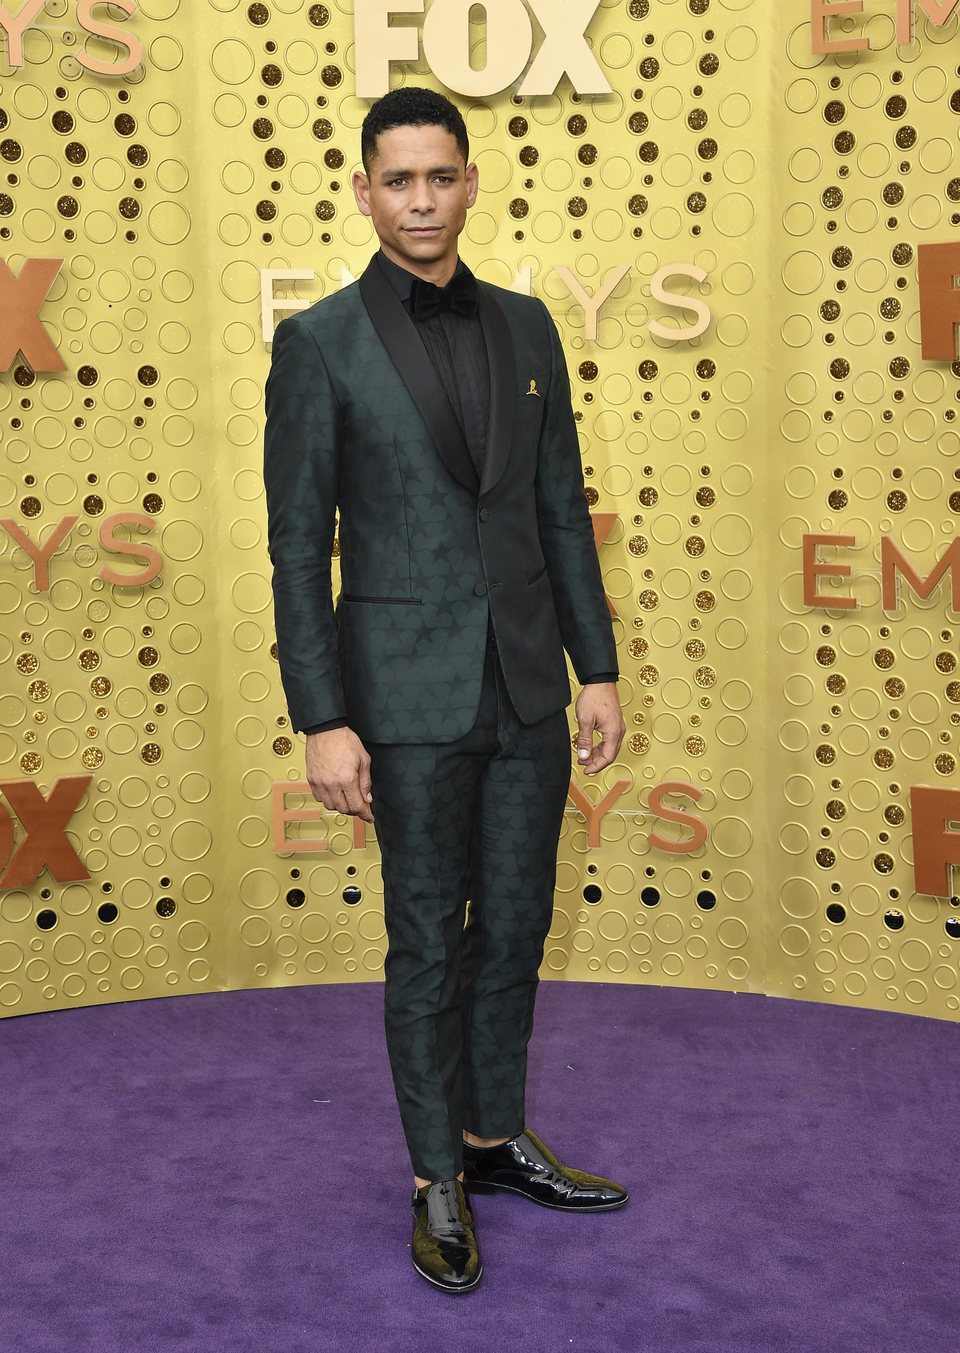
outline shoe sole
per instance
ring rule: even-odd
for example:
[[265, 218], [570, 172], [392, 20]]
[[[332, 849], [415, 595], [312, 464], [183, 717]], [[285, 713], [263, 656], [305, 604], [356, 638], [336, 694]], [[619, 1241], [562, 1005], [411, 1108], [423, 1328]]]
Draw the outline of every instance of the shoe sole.
[[481, 1265], [474, 1280], [469, 1285], [453, 1286], [444, 1284], [431, 1277], [417, 1265], [414, 1260], [413, 1267], [416, 1273], [437, 1289], [452, 1294], [461, 1294], [475, 1290], [482, 1277], [483, 1269]]
[[582, 1213], [606, 1212], [621, 1209], [629, 1200], [629, 1195], [618, 1201], [612, 1203], [587, 1206], [575, 1206], [546, 1202], [520, 1189], [505, 1184], [485, 1182], [477, 1184], [466, 1179], [465, 1186], [468, 1192], [481, 1193], [495, 1193], [499, 1191], [510, 1192], [551, 1210]]

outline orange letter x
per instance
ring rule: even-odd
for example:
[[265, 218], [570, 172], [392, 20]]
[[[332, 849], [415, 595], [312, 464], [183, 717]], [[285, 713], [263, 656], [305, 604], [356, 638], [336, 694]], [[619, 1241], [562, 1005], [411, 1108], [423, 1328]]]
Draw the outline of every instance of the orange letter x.
[[0, 888], [29, 887], [46, 866], [59, 882], [89, 878], [89, 873], [66, 833], [66, 827], [81, 797], [92, 779], [92, 775], [73, 775], [60, 778], [55, 782], [47, 800], [32, 781], [22, 780], [0, 781], [0, 788], [17, 814], [27, 834], [17, 848], [0, 878]]
[[8, 371], [19, 350], [34, 372], [67, 370], [66, 365], [40, 321], [39, 312], [64, 260], [60, 258], [27, 258], [23, 263], [19, 276], [15, 277], [7, 263], [0, 258], [0, 371]]

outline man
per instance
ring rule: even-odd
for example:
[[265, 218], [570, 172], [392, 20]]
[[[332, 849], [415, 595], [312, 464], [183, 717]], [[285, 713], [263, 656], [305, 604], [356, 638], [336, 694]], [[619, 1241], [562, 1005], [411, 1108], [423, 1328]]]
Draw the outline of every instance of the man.
[[[265, 477], [279, 663], [293, 729], [307, 733], [306, 778], [325, 808], [373, 823], [382, 854], [386, 927], [385, 1028], [395, 1088], [414, 1171], [413, 1267], [442, 1290], [461, 1293], [477, 1286], [483, 1270], [467, 1192], [504, 1189], [565, 1210], [607, 1210], [628, 1201], [618, 1184], [564, 1167], [524, 1122], [524, 1081], [539, 967], [552, 912], [557, 846], [571, 770], [565, 647], [583, 686], [577, 700], [579, 759], [587, 775], [613, 762], [625, 731], [616, 689], [616, 652], [586, 503], [567, 373], [556, 329], [542, 302], [478, 282], [458, 257], [458, 240], [479, 188], [462, 117], [449, 100], [413, 87], [389, 93], [371, 108], [360, 133], [363, 167], [352, 179], [358, 208], [372, 220], [381, 247], [358, 282], [278, 324], [266, 386]], [[338, 507], [342, 591], [333, 607], [330, 562]]]

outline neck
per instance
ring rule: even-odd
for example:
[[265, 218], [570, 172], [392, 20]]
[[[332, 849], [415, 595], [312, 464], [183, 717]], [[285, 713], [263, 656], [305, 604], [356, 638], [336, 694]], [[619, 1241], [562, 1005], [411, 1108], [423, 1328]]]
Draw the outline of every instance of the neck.
[[415, 276], [439, 286], [445, 286], [452, 278], [459, 262], [459, 255], [455, 252], [452, 256], [433, 261], [418, 262], [400, 256], [382, 242], [381, 249], [385, 256], [398, 266]]

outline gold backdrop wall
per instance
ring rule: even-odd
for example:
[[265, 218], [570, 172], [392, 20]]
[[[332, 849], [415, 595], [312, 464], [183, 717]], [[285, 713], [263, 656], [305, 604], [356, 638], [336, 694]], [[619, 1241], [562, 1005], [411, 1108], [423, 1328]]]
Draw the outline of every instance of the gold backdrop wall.
[[[480, 277], [542, 295], [563, 331], [604, 578], [617, 618], [627, 735], [619, 761], [594, 782], [575, 784], [561, 841], [556, 911], [544, 976], [747, 990], [957, 1018], [960, 918], [944, 864], [940, 896], [916, 888], [911, 787], [956, 790], [958, 622], [949, 569], [938, 585], [881, 593], [881, 541], [890, 540], [923, 580], [953, 541], [960, 508], [956, 363], [921, 356], [918, 248], [958, 238], [958, 18], [949, 4], [920, 6], [912, 41], [899, 41], [894, 0], [811, 24], [811, 5], [770, 6], [755, 0], [603, 0], [589, 24], [589, 42], [614, 92], [578, 95], [565, 77], [554, 95], [461, 97], [483, 186], [462, 247]], [[0, 61], [0, 347], [40, 319], [65, 368], [39, 371], [14, 350], [0, 382], [0, 614], [0, 790], [0, 1014], [235, 987], [378, 979], [385, 949], [377, 844], [305, 794], [302, 737], [290, 733], [276, 664], [260, 466], [272, 303], [308, 305], [361, 271], [376, 242], [349, 191], [367, 99], [357, 98], [354, 5], [154, 1], [101, 11], [144, 55], [126, 75], [99, 74], [80, 59], [122, 60], [123, 45], [86, 32], [72, 0], [48, 0], [23, 40], [23, 64]], [[47, 293], [15, 289], [30, 259], [59, 259]], [[949, 794], [920, 833], [948, 856]], [[422, 61], [393, 67], [392, 82], [443, 84]], [[814, 52], [817, 27], [833, 42], [868, 37], [870, 50]], [[591, 335], [585, 300], [615, 283]], [[57, 540], [46, 580], [30, 554]], [[804, 596], [804, 536], [848, 537], [810, 547]], [[482, 28], [474, 29], [474, 67], [486, 61]]]

